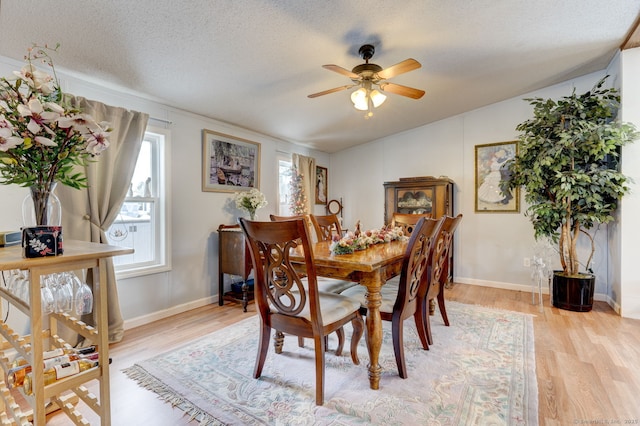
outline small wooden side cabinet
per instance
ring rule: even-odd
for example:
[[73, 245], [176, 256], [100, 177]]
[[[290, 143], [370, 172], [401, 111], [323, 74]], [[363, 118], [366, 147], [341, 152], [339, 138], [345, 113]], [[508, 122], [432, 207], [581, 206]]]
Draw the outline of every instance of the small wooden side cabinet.
[[[222, 306], [226, 300], [241, 302], [243, 307], [243, 312], [247, 311], [248, 302], [253, 299], [253, 292], [249, 287], [247, 280], [252, 269], [252, 263], [249, 251], [245, 241], [245, 237], [239, 225], [226, 225], [222, 224], [217, 229], [219, 236], [219, 305]], [[224, 274], [239, 276], [243, 279], [240, 292], [232, 288], [229, 292], [224, 292]]]

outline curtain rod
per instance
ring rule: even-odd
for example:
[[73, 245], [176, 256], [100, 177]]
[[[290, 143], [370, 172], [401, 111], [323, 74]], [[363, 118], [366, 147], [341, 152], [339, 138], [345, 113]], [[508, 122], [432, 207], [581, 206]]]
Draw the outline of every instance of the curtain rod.
[[172, 123], [173, 125], [172, 121], [167, 120], [163, 119], [161, 119], [153, 117], [150, 116], [149, 119], [152, 120], [167, 124], [171, 125]]

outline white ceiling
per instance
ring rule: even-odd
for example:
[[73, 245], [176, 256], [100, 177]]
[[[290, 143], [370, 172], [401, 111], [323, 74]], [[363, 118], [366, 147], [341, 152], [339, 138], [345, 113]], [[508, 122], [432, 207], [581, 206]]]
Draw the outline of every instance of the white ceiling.
[[[55, 60], [58, 69], [118, 89], [288, 141], [301, 143], [325, 152], [332, 152], [416, 127], [588, 73], [604, 69], [629, 34], [640, 12], [640, 0], [269, 0], [64, 0], [0, 0], [0, 55], [21, 60], [31, 43], [62, 44]], [[353, 108], [347, 90], [312, 99], [306, 95], [351, 83], [347, 77], [321, 68], [322, 64], [334, 64], [350, 69], [363, 62], [356, 51], [366, 42], [377, 47], [372, 61], [385, 68], [411, 57], [422, 63], [422, 68], [396, 77], [389, 81], [425, 90], [427, 94], [419, 101], [392, 94], [369, 121]]]

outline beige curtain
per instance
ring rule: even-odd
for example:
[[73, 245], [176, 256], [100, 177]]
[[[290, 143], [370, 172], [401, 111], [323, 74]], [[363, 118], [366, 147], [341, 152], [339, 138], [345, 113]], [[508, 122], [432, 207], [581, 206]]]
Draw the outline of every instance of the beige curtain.
[[308, 214], [313, 214], [313, 207], [315, 200], [315, 158], [309, 157], [293, 153], [292, 156], [292, 163], [302, 175], [302, 184], [305, 197], [307, 201], [305, 208], [305, 212]]
[[[86, 167], [86, 172], [88, 188], [78, 190], [64, 186], [58, 186], [57, 193], [63, 207], [62, 224], [65, 239], [78, 240], [102, 243], [108, 243], [106, 232], [117, 216], [130, 184], [149, 117], [147, 114], [110, 106], [80, 97], [71, 98], [71, 103], [83, 112], [89, 114], [98, 122], [107, 121], [112, 129], [109, 139], [110, 145], [104, 152]], [[113, 264], [110, 259], [107, 263], [107, 297], [109, 329], [109, 342], [117, 342], [123, 339], [124, 332], [124, 321], [121, 313]], [[94, 278], [88, 273], [87, 282], [91, 285]]]

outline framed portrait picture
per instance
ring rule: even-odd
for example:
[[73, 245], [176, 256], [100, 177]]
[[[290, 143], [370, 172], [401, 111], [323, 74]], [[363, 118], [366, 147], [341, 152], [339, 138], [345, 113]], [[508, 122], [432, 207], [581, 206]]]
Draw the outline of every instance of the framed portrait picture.
[[202, 136], [202, 190], [212, 192], [236, 192], [253, 188], [259, 188], [260, 164], [260, 144], [244, 139], [204, 129]]
[[316, 185], [315, 198], [315, 204], [327, 205], [327, 199], [328, 189], [327, 191], [328, 175], [327, 168], [319, 166], [316, 166], [316, 180], [315, 187]]
[[475, 145], [475, 212], [519, 212], [520, 206], [520, 193], [519, 188], [512, 190], [507, 189], [509, 174], [505, 166], [509, 160], [514, 158], [517, 153], [517, 141]]

